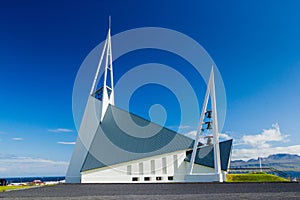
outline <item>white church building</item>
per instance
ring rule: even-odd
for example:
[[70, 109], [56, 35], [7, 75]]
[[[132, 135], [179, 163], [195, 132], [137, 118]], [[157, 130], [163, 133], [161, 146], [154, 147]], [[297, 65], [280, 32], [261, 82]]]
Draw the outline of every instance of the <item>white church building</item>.
[[[113, 72], [110, 27], [99, 63], [98, 67], [81, 123], [75, 147], [66, 176], [66, 183], [141, 183], [184, 182], [222, 182], [226, 180], [226, 175], [229, 165], [232, 146], [232, 140], [228, 140], [223, 142], [219, 142], [217, 118], [216, 100], [214, 86], [214, 74], [213, 69], [211, 72], [196, 138], [195, 140], [154, 123], [119, 108], [114, 105], [114, 95]], [[99, 70], [103, 63], [104, 67], [104, 83], [102, 88], [96, 88], [98, 78]], [[207, 143], [202, 145], [199, 141], [203, 131], [208, 131], [212, 134], [207, 137]], [[209, 97], [211, 100], [211, 110], [207, 110], [207, 106]]]

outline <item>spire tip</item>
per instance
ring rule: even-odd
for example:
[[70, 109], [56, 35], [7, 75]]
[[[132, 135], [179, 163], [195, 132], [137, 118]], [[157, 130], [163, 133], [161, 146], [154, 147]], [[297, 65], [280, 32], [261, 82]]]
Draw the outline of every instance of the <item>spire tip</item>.
[[109, 16], [109, 29], [111, 29], [111, 16]]

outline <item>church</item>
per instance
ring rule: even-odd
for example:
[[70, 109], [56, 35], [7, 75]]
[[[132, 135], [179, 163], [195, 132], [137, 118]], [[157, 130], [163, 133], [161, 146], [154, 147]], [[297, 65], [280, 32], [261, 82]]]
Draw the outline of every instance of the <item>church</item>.
[[[153, 183], [190, 182], [221, 182], [226, 181], [226, 175], [229, 167], [232, 145], [232, 140], [220, 142], [218, 133], [216, 100], [214, 88], [214, 74], [212, 68], [196, 138], [195, 140], [133, 114], [114, 105], [114, 93], [112, 56], [111, 41], [111, 32], [110, 26], [95, 76], [82, 119], [76, 143], [66, 176], [66, 183]], [[96, 88], [100, 67], [104, 64], [104, 82], [102, 87]], [[205, 137], [207, 141], [205, 144], [198, 142], [204, 130], [212, 134]], [[209, 97], [211, 100], [211, 110], [207, 110], [207, 106]]]

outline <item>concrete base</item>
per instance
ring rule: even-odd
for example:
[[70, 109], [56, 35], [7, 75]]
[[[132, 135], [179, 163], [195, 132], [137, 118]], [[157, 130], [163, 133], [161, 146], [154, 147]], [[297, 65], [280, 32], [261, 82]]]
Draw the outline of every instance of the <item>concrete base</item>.
[[223, 179], [222, 174], [208, 173], [203, 173], [199, 174], [195, 174], [187, 175], [185, 177], [185, 181], [188, 182], [223, 182]]
[[66, 176], [65, 182], [68, 183], [81, 183], [81, 177], [79, 176], [80, 177], [76, 176], [77, 177], [73, 176]]

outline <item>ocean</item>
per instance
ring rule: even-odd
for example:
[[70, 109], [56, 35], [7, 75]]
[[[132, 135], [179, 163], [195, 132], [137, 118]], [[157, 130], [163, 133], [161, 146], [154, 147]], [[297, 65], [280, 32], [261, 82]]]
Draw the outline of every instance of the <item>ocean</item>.
[[7, 184], [14, 183], [22, 183], [31, 182], [35, 180], [41, 180], [43, 182], [58, 181], [56, 182], [60, 181], [65, 180], [65, 176], [48, 176], [50, 177], [45, 176], [41, 177], [42, 176], [39, 176], [35, 177], [17, 177], [7, 178], [3, 178], [1, 179], [6, 179], [7, 183]]

